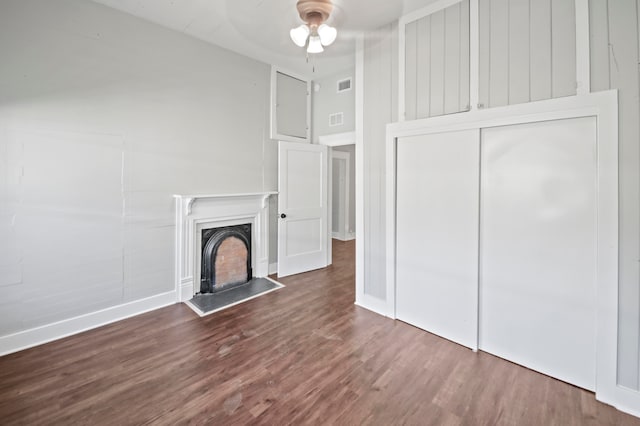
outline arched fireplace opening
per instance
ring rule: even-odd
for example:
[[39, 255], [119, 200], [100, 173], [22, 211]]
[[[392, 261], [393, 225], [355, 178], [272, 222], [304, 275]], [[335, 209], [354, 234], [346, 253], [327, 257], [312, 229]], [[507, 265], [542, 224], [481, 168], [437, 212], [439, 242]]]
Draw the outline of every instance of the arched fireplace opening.
[[251, 223], [232, 226], [222, 227], [202, 230], [201, 282], [200, 293], [213, 293], [248, 282], [252, 279], [251, 244]]

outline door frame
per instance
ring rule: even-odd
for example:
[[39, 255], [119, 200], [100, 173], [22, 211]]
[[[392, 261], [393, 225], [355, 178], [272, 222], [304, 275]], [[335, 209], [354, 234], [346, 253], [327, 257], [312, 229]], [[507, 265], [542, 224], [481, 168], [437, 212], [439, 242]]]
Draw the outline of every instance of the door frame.
[[615, 406], [632, 407], [638, 402], [629, 391], [617, 384], [618, 274], [618, 95], [616, 90], [523, 104], [501, 107], [407, 122], [387, 124], [387, 158], [386, 167], [387, 221], [386, 225], [387, 239], [387, 277], [386, 300], [383, 307], [385, 315], [395, 319], [396, 235], [396, 158], [397, 138], [406, 136], [495, 127], [583, 117], [595, 117], [597, 121], [597, 262], [596, 285], [597, 292], [596, 369], [596, 399]]
[[[281, 189], [283, 185], [282, 177], [283, 177], [282, 169], [283, 165], [282, 158], [282, 151], [288, 144], [292, 147], [297, 146], [316, 147], [321, 149], [323, 159], [322, 164], [321, 176], [322, 186], [322, 196], [324, 203], [323, 213], [324, 223], [324, 243], [323, 241], [325, 255], [322, 266], [304, 269], [297, 272], [292, 272], [288, 271], [286, 276], [306, 272], [310, 270], [327, 267], [331, 264], [332, 257], [331, 244], [331, 217], [330, 213], [331, 205], [331, 195], [330, 191], [331, 183], [331, 165], [329, 148], [315, 144], [302, 144], [297, 142], [283, 141], [278, 141], [278, 188], [277, 219], [278, 223], [277, 230], [277, 250], [278, 254], [277, 265], [277, 272], [280, 277], [282, 271], [281, 264], [283, 257], [281, 256], [283, 247], [281, 214], [285, 213], [282, 204], [283, 202]], [[288, 209], [285, 214], [290, 214]], [[287, 180], [289, 177], [287, 172]]]

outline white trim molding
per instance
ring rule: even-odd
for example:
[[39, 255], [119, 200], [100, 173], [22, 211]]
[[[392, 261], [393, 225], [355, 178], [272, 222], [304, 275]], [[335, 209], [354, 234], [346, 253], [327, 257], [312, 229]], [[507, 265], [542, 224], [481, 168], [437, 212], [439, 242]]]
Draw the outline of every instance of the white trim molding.
[[146, 298], [126, 303], [42, 326], [0, 337], [0, 356], [16, 352], [63, 338], [151, 311], [174, 304], [176, 300], [176, 291], [171, 291]]
[[277, 192], [265, 192], [263, 193], [201, 195], [174, 195], [176, 202], [175, 265], [175, 286], [176, 302], [182, 302], [191, 299], [198, 289], [196, 277], [200, 276], [200, 239], [202, 230], [216, 227], [238, 225], [248, 223], [252, 224], [252, 266], [255, 277], [266, 277], [269, 272], [269, 213], [268, 198]]
[[347, 132], [339, 133], [328, 135], [323, 135], [318, 137], [318, 144], [331, 147], [349, 145], [356, 143], [356, 135], [355, 131], [353, 132]]
[[[271, 73], [270, 96], [270, 138], [274, 140], [280, 140], [284, 141], [310, 143], [311, 139], [311, 81], [307, 78], [303, 76], [275, 66], [271, 66]], [[306, 137], [304, 138], [288, 135], [278, 133], [277, 124], [277, 73], [283, 74], [306, 83], [307, 89], [307, 94], [306, 105], [307, 109], [306, 114]]]
[[355, 66], [355, 159], [356, 214], [355, 216], [356, 228], [356, 251], [355, 284], [356, 289], [355, 296], [355, 304], [366, 308], [370, 305], [364, 292], [364, 216], [364, 151], [363, 153], [364, 138], [364, 35], [360, 34], [356, 39]]
[[387, 277], [386, 308], [382, 309], [395, 319], [396, 223], [396, 153], [397, 139], [401, 137], [512, 125], [584, 117], [597, 117], [597, 278], [597, 303], [596, 360], [596, 398], [621, 410], [637, 415], [640, 404], [640, 393], [618, 386], [617, 381], [618, 277], [618, 100], [616, 90], [590, 94], [467, 112], [463, 113], [387, 125], [387, 165], [386, 169], [387, 211]]

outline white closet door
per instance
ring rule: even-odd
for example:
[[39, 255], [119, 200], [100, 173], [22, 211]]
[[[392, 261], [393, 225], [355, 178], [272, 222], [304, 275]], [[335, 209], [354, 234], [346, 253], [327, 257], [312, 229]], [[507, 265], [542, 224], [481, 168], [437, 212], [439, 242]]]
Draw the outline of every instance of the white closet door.
[[582, 118], [487, 129], [482, 131], [480, 250], [480, 349], [586, 389], [595, 390], [596, 294], [596, 124], [594, 118]]
[[473, 349], [477, 348], [477, 325], [478, 303], [477, 294], [478, 248], [479, 130], [465, 131], [400, 138], [397, 145], [397, 224], [396, 315], [399, 319]]

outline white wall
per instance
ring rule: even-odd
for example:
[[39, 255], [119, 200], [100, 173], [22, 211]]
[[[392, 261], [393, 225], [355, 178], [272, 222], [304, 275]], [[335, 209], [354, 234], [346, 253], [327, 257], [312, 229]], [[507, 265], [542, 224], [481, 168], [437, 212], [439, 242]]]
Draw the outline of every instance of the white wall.
[[[320, 86], [318, 91], [312, 90], [312, 136], [314, 143], [318, 143], [318, 137], [327, 135], [354, 131], [355, 127], [355, 91], [353, 89], [339, 93], [337, 91], [337, 81], [348, 78], [352, 78], [352, 88], [355, 87], [355, 69], [351, 68], [326, 77], [313, 81], [313, 86]], [[343, 112], [344, 120], [343, 125], [333, 126], [329, 126], [329, 114]]]
[[480, 103], [485, 107], [493, 107], [567, 96], [576, 95], [576, 62], [575, 58], [576, 40], [575, 0], [556, 0], [550, 1], [528, 0], [479, 0], [480, 24]]
[[640, 188], [640, 94], [638, 65], [640, 61], [638, 31], [640, 27], [640, 0], [590, 0], [591, 66], [592, 90], [619, 89], [619, 139], [620, 219], [619, 239], [620, 243], [619, 260], [619, 341], [618, 380], [621, 385], [640, 391]]
[[364, 122], [363, 144], [364, 194], [363, 208], [364, 210], [363, 237], [364, 253], [364, 293], [375, 298], [384, 300], [386, 296], [385, 266], [386, 252], [385, 224], [386, 218], [385, 212], [386, 204], [385, 188], [386, 182], [385, 172], [386, 162], [385, 148], [386, 124], [397, 121], [398, 53], [398, 25], [394, 23], [365, 34], [364, 47], [364, 76], [363, 80], [364, 104], [363, 118]]
[[470, 46], [469, 33], [469, 0], [464, 0], [447, 8], [409, 23], [405, 26], [405, 100], [404, 119], [412, 120], [469, 110], [469, 86], [470, 82], [469, 55]]
[[3, 0], [0, 4], [0, 240], [0, 336], [6, 335], [174, 289], [174, 193], [232, 193], [277, 190], [277, 145], [268, 139], [269, 66], [85, 0]]

